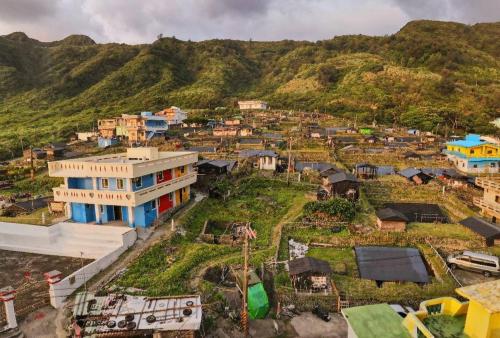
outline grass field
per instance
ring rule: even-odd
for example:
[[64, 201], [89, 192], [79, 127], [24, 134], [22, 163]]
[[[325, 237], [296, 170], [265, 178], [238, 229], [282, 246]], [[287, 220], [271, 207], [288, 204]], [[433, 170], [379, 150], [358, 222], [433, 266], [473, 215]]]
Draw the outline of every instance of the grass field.
[[199, 243], [195, 242], [202, 229], [204, 222], [208, 219], [219, 222], [244, 221], [251, 220], [253, 229], [257, 230], [257, 239], [252, 242], [251, 263], [257, 266], [262, 262], [272, 257], [276, 245], [273, 240], [275, 227], [283, 220], [290, 216], [290, 211], [300, 210], [307, 201], [307, 188], [261, 177], [251, 177], [243, 179], [235, 185], [230, 197], [226, 201], [210, 198], [203, 200], [177, 221], [186, 232], [185, 236], [177, 235], [170, 240], [161, 242], [149, 250], [135, 261], [118, 281], [118, 285], [125, 287], [133, 287], [145, 290], [146, 294], [155, 296], [187, 293], [192, 291], [192, 280], [198, 271], [213, 264], [230, 264], [242, 262], [241, 248], [222, 245]]

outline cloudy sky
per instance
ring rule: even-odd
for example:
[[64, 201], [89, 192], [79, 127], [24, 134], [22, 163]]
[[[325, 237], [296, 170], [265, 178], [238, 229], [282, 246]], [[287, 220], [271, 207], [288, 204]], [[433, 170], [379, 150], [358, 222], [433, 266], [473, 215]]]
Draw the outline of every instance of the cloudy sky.
[[265, 40], [297, 39], [304, 40], [318, 40], [345, 34], [358, 34], [381, 35], [394, 33], [409, 20], [420, 19], [432, 19], [470, 23], [500, 21], [500, 0], [0, 0], [0, 35], [16, 31], [24, 31], [30, 36], [43, 41], [50, 41], [60, 39], [70, 34], [85, 34], [100, 42], [116, 42], [135, 43], [152, 42], [160, 32], [165, 36], [175, 36], [180, 39], [200, 40], [214, 38], [221, 38]]

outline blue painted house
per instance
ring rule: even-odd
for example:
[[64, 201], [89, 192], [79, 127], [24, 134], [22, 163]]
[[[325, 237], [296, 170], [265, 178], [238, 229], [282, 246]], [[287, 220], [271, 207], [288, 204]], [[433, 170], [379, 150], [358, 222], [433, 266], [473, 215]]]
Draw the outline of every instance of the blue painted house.
[[54, 201], [66, 202], [66, 216], [76, 222], [101, 224], [113, 222], [117, 224], [123, 223], [133, 227], [150, 227], [154, 221], [173, 208], [189, 200], [190, 190], [190, 185], [196, 182], [196, 173], [193, 169], [193, 164], [197, 162], [199, 155], [195, 152], [158, 152], [157, 148], [128, 148], [127, 153], [97, 156], [86, 158], [49, 162], [49, 176], [64, 177], [64, 184], [60, 187], [54, 189]]

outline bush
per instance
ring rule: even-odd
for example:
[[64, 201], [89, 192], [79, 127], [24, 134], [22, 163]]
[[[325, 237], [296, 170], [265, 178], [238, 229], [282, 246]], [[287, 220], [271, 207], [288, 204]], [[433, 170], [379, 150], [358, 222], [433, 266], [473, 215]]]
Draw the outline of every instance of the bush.
[[323, 213], [333, 217], [341, 221], [350, 221], [354, 218], [355, 214], [355, 206], [349, 201], [345, 199], [341, 198], [335, 198], [330, 200], [322, 201], [308, 202], [304, 207], [304, 213], [309, 216], [319, 213]]

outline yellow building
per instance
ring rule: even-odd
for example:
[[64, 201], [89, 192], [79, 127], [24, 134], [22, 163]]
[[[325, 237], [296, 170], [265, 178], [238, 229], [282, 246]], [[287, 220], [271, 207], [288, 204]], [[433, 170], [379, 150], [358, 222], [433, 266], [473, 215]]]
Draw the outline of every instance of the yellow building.
[[498, 173], [500, 160], [499, 147], [498, 145], [482, 139], [480, 135], [473, 134], [469, 134], [462, 140], [453, 141], [446, 144], [446, 153], [449, 161], [451, 161], [456, 167], [459, 170], [466, 173]]
[[[419, 311], [408, 314], [403, 323], [412, 337], [424, 337], [431, 338], [435, 337], [433, 330], [438, 329], [444, 329], [444, 322], [447, 321], [448, 331], [450, 328], [449, 321], [455, 321], [454, 329], [458, 332], [448, 332], [452, 335], [466, 334], [470, 338], [500, 338], [500, 280], [489, 282], [469, 286], [456, 289], [456, 293], [469, 300], [468, 302], [463, 302], [451, 297], [443, 297], [422, 302]], [[443, 319], [443, 328], [438, 327]], [[431, 320], [433, 327], [428, 324]]]

